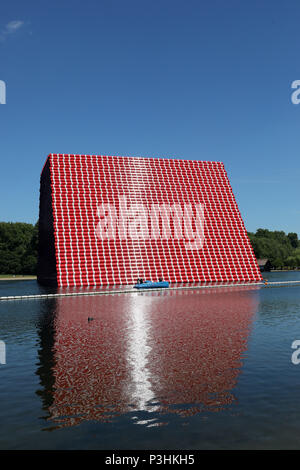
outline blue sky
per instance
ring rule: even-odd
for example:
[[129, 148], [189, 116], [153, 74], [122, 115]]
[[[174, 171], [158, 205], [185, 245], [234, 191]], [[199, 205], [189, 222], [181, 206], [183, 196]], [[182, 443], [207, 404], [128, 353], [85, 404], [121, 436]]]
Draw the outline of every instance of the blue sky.
[[5, 81], [7, 89], [6, 104], [0, 106], [0, 220], [34, 222], [38, 219], [39, 176], [48, 153], [72, 153], [164, 157], [224, 161], [247, 230], [254, 231], [259, 227], [300, 233], [299, 179], [300, 175], [300, 105], [291, 103], [292, 82], [300, 78], [300, 1], [234, 0], [169, 0], [101, 0], [19, 1], [11, 0], [1, 2], [0, 31], [0, 80]]

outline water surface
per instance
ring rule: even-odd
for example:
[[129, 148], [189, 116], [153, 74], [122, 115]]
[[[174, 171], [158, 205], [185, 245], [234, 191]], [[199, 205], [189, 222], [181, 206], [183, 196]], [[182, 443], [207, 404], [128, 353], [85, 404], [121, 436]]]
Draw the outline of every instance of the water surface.
[[[275, 449], [300, 447], [300, 411], [298, 403], [300, 388], [300, 365], [294, 365], [291, 360], [293, 340], [300, 339], [300, 287], [287, 286], [278, 288], [244, 287], [124, 294], [109, 296], [94, 296], [0, 302], [0, 339], [6, 343], [6, 365], [0, 365], [0, 449]], [[1, 281], [0, 296], [48, 292], [34, 281]], [[268, 280], [300, 279], [300, 272], [266, 273]]]

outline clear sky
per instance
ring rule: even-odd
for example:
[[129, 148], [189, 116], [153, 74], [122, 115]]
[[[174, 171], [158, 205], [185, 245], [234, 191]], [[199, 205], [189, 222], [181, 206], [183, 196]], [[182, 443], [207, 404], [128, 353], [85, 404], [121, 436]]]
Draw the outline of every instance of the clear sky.
[[163, 157], [223, 161], [247, 229], [254, 232], [259, 227], [300, 233], [299, 181], [300, 173], [300, 105], [291, 103], [292, 82], [300, 78], [300, 2], [296, 0], [150, 0], [2, 0], [0, 15], [0, 79], [6, 83], [6, 104], [0, 104], [0, 220], [36, 223], [38, 218], [39, 176], [48, 153], [72, 153]]

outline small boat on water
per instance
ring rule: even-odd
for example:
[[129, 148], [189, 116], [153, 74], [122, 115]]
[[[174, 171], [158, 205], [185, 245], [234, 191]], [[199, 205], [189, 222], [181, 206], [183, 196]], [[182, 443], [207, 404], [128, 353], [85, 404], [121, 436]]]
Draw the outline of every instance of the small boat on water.
[[138, 279], [137, 284], [134, 285], [134, 288], [138, 289], [142, 289], [161, 288], [167, 288], [169, 287], [169, 283], [160, 279], [160, 280], [156, 282], [150, 281], [149, 280], [143, 281], [142, 279]]

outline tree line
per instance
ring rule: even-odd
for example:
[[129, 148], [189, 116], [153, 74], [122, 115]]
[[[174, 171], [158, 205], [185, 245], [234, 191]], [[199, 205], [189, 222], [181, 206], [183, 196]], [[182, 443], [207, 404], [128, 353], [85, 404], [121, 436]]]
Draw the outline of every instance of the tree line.
[[256, 233], [248, 232], [248, 235], [257, 259], [261, 259], [265, 258], [269, 260], [272, 265], [275, 269], [290, 268], [300, 268], [300, 244], [297, 233], [290, 233], [286, 234], [282, 231], [273, 231], [259, 228]]
[[[36, 274], [37, 264], [38, 240], [38, 224], [0, 222], [0, 274], [10, 274], [14, 275], [19, 274]], [[270, 261], [273, 267], [277, 269], [286, 268], [300, 268], [300, 244], [297, 233], [290, 233], [286, 234], [282, 231], [273, 231], [259, 228], [256, 233], [248, 232], [248, 235], [257, 259], [266, 258]]]
[[0, 274], [9, 274], [13, 275], [22, 274], [36, 274], [37, 266], [38, 238], [38, 223], [35, 224], [23, 223], [0, 222]]

